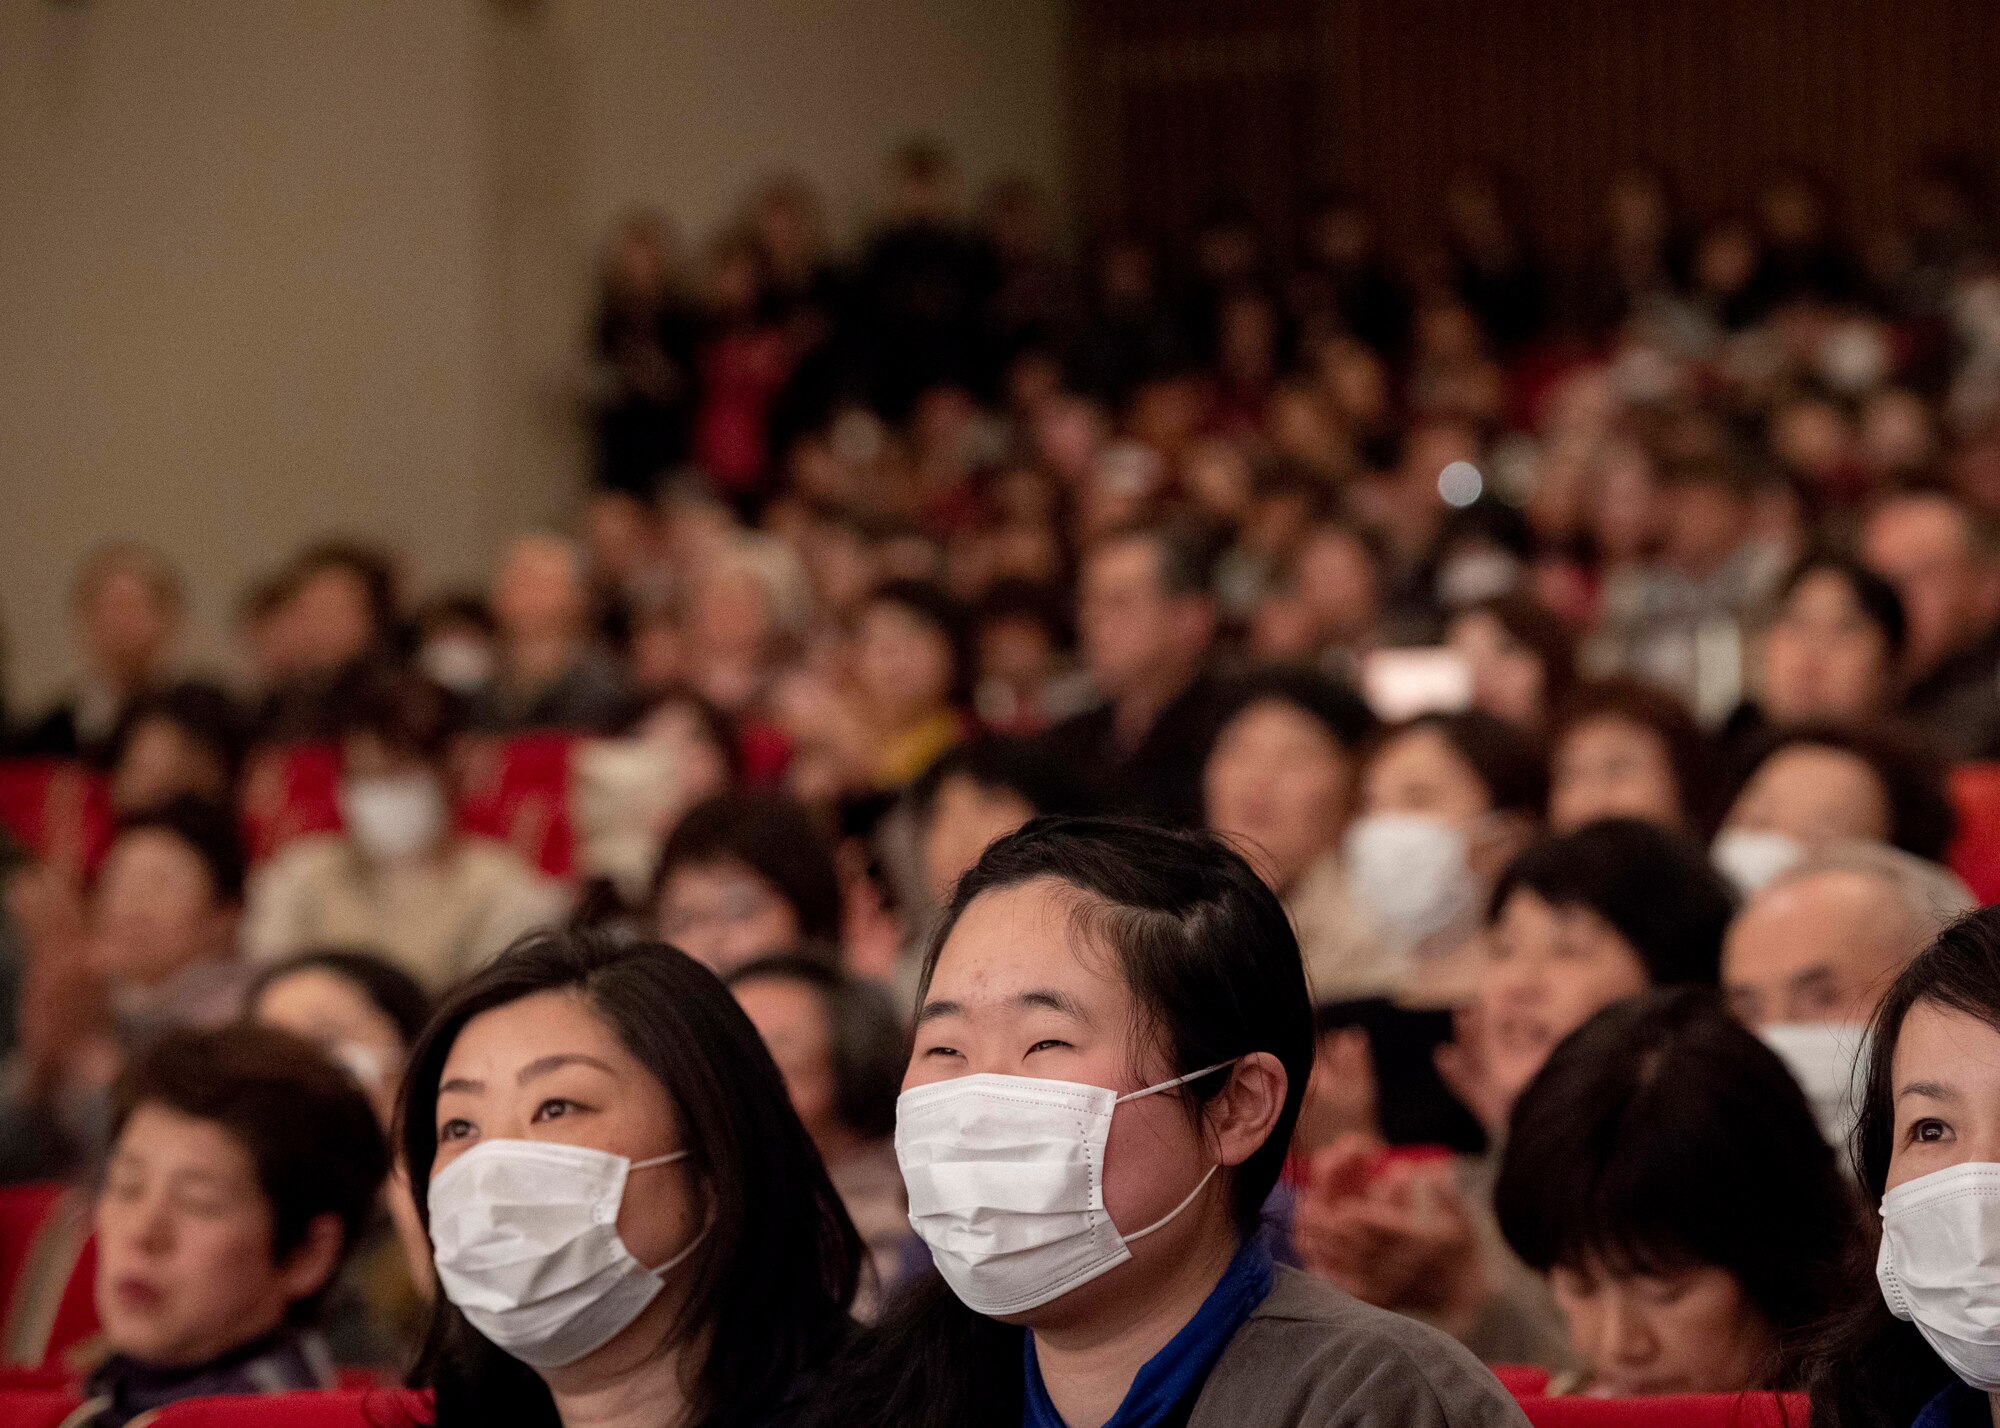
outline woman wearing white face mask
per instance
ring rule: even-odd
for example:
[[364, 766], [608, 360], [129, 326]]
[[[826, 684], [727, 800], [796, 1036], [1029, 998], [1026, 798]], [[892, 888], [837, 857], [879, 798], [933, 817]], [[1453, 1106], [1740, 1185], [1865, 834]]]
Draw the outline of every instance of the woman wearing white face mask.
[[1439, 1335], [1274, 1264], [1256, 1229], [1286, 1153], [1312, 1058], [1312, 1020], [1297, 944], [1276, 898], [1241, 858], [1211, 838], [1112, 821], [1043, 819], [993, 844], [961, 882], [925, 958], [918, 1029], [898, 1111], [897, 1153], [910, 1194], [911, 1221], [940, 1273], [910, 1287], [819, 1398], [816, 1424], [894, 1423], [900, 1428], [1156, 1428], [1258, 1428], [1336, 1422], [1370, 1428], [1520, 1424], [1519, 1411], [1471, 1356]]
[[436, 1390], [436, 1428], [494, 1424], [613, 1428], [762, 1428], [792, 1423], [821, 1363], [845, 1341], [861, 1246], [753, 1026], [719, 982], [685, 956], [664, 946], [567, 933], [534, 935], [468, 981], [444, 1004], [412, 1056], [403, 1105], [403, 1155], [423, 1201], [441, 1291], [415, 1380]]
[[1871, 1280], [1853, 1286], [1852, 1308], [1817, 1345], [1812, 1421], [1827, 1428], [1988, 1428], [2000, 1420], [2000, 909], [1986, 908], [1949, 928], [1896, 979], [1878, 1008], [1854, 1152], [1865, 1195], [1880, 1202], [1881, 1241]]
[[517, 935], [560, 918], [568, 902], [562, 891], [500, 842], [461, 835], [453, 828], [453, 789], [448, 756], [462, 725], [460, 705], [447, 691], [418, 677], [384, 672], [368, 679], [355, 691], [343, 722], [339, 803], [343, 833], [298, 838], [281, 849], [256, 876], [250, 888], [245, 937], [252, 958], [271, 960], [313, 946], [350, 943], [377, 946], [430, 990], [440, 989], [492, 957]]
[[1395, 991], [1408, 1004], [1451, 1007], [1471, 998], [1480, 969], [1474, 939], [1490, 888], [1502, 869], [1531, 840], [1546, 800], [1547, 772], [1543, 752], [1529, 738], [1490, 714], [1475, 712], [1423, 715], [1391, 731], [1377, 743], [1362, 770], [1360, 812], [1344, 836], [1343, 857], [1352, 891], [1380, 940], [1400, 964]]

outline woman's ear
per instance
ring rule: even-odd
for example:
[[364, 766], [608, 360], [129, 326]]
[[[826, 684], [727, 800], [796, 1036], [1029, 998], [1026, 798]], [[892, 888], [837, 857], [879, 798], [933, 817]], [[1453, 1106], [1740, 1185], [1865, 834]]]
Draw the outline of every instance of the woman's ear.
[[1259, 1051], [1242, 1056], [1232, 1067], [1228, 1084], [1204, 1106], [1204, 1114], [1219, 1164], [1233, 1166], [1243, 1163], [1269, 1140], [1283, 1112], [1289, 1086], [1287, 1071], [1272, 1053]]
[[300, 1242], [277, 1267], [288, 1303], [296, 1303], [318, 1293], [338, 1270], [345, 1246], [345, 1233], [340, 1217], [325, 1212], [310, 1221]]

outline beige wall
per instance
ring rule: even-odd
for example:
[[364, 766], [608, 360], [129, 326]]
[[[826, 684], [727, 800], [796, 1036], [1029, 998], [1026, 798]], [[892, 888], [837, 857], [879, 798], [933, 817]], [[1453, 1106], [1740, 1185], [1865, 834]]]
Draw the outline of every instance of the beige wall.
[[404, 551], [415, 586], [476, 576], [509, 529], [567, 514], [580, 487], [583, 441], [572, 394], [597, 232], [634, 200], [661, 205], [697, 236], [730, 212], [756, 173], [788, 165], [815, 177], [848, 223], [864, 214], [886, 145], [911, 132], [934, 133], [959, 151], [973, 180], [1018, 167], [1060, 187], [1062, 0], [381, 0], [104, 0], [67, 7], [22, 1], [0, 5], [0, 602], [16, 704], [33, 704], [66, 670], [63, 600], [69, 573], [90, 545], [117, 536], [154, 541], [187, 571], [195, 608], [194, 658], [225, 658], [229, 609], [241, 587], [311, 535], [334, 530], [380, 539]]

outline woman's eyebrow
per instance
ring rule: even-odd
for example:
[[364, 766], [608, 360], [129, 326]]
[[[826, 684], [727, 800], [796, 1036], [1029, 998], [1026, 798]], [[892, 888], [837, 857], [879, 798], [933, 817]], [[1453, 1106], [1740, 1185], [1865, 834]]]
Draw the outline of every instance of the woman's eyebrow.
[[1018, 1004], [1026, 1008], [1039, 1008], [1051, 1010], [1086, 1025], [1090, 1020], [1078, 1002], [1067, 993], [1058, 989], [1040, 988], [1021, 993], [1016, 999]]
[[1935, 1081], [1918, 1081], [1905, 1084], [1897, 1093], [1897, 1100], [1912, 1096], [1941, 1101], [1954, 1102], [1959, 1099], [1958, 1091], [1945, 1084]]
[[537, 1059], [517, 1072], [516, 1085], [524, 1085], [529, 1081], [569, 1065], [588, 1065], [609, 1074], [615, 1074], [608, 1064], [597, 1058], [581, 1053], [557, 1053]]

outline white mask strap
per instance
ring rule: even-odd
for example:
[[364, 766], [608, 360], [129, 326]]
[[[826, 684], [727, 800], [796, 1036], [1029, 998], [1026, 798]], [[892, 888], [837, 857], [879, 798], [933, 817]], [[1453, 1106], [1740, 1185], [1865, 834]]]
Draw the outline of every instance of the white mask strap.
[[627, 1170], [637, 1170], [677, 1162], [688, 1158], [691, 1153], [687, 1148], [645, 1160], [631, 1162]]
[[1172, 1221], [1192, 1203], [1213, 1177], [1219, 1168], [1219, 1164], [1212, 1166], [1183, 1201], [1165, 1216], [1145, 1228], [1122, 1237], [1127, 1244], [1152, 1233]]
[[1240, 1058], [1230, 1058], [1210, 1066], [1119, 1097], [1114, 1101], [1114, 1105], [1153, 1095], [1199, 1079], [1216, 1071], [1232, 1065]]

